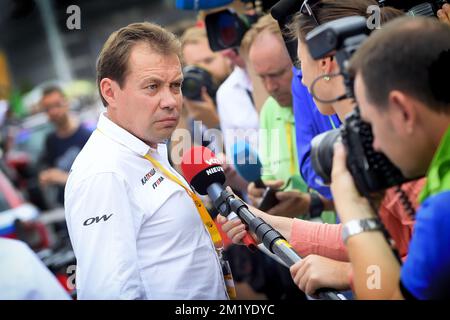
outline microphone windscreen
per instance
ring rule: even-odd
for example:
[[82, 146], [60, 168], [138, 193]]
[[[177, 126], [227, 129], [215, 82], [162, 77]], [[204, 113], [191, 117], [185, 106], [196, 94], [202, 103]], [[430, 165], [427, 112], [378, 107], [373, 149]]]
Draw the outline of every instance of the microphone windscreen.
[[253, 182], [258, 180], [261, 178], [262, 166], [257, 153], [254, 149], [252, 149], [248, 142], [242, 141], [238, 141], [232, 148], [233, 152], [233, 156], [234, 166], [239, 175], [249, 182]]
[[181, 165], [181, 169], [185, 178], [194, 188], [200, 195], [207, 195], [207, 187], [214, 183], [224, 184], [226, 179], [221, 163], [221, 162], [210, 149], [202, 146], [194, 146], [183, 154]]

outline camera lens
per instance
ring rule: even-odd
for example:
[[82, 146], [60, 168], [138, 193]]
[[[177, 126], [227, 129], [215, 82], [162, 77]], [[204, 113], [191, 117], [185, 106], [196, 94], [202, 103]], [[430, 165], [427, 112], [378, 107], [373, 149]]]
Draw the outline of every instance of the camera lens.
[[201, 96], [201, 83], [195, 78], [187, 76], [184, 80], [183, 83], [182, 92], [185, 97], [191, 100], [199, 100]]
[[217, 90], [217, 86], [214, 82], [211, 75], [207, 70], [197, 66], [188, 65], [183, 68], [183, 74], [184, 78], [182, 90], [183, 96], [191, 100], [202, 101], [202, 88], [205, 87], [207, 92], [210, 97], [214, 99]]
[[238, 24], [233, 16], [228, 14], [225, 14], [218, 17], [218, 29], [219, 39], [221, 43], [224, 47], [229, 47], [235, 45], [237, 41], [238, 37]]
[[323, 133], [313, 138], [311, 142], [311, 162], [314, 169], [319, 176], [323, 179], [324, 183], [328, 184], [331, 182], [332, 160], [333, 162], [334, 146], [335, 142], [339, 140], [341, 136], [341, 129], [335, 129]]

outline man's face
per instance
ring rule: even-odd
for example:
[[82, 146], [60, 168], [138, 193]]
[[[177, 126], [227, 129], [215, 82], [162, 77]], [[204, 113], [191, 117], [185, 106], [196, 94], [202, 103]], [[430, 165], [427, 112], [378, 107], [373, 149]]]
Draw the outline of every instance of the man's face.
[[416, 137], [406, 133], [406, 125], [400, 110], [390, 105], [386, 110], [382, 110], [368, 101], [366, 93], [366, 88], [362, 77], [359, 72], [355, 79], [355, 95], [358, 102], [363, 120], [371, 124], [374, 137], [373, 147], [376, 151], [384, 153], [402, 172], [407, 177], [416, 177], [423, 173], [421, 161], [423, 151], [423, 147], [426, 143], [420, 136]]
[[269, 32], [264, 32], [256, 38], [249, 51], [249, 59], [252, 64], [257, 75], [262, 79], [264, 86], [270, 95], [282, 106], [292, 106], [292, 100], [291, 83], [293, 74], [292, 71], [292, 64], [284, 45], [277, 36], [272, 34]]
[[177, 55], [161, 55], [154, 52], [146, 43], [138, 43], [132, 48], [128, 64], [128, 72], [121, 89], [113, 80], [114, 99], [108, 107], [108, 116], [120, 126], [148, 144], [153, 146], [170, 137], [178, 123], [182, 105], [182, 96], [181, 92], [182, 74], [180, 61]]
[[40, 103], [42, 110], [46, 112], [48, 117], [51, 122], [57, 126], [63, 124], [67, 120], [69, 109], [69, 104], [65, 97], [58, 91], [54, 91], [46, 95], [42, 98]]
[[208, 40], [206, 38], [201, 40], [196, 43], [190, 43], [185, 45], [183, 49], [183, 55], [186, 65], [196, 65], [205, 69], [210, 73], [215, 80], [219, 83], [223, 82], [228, 76], [230, 72], [230, 65], [228, 60], [223, 56], [219, 53], [216, 53], [211, 50], [209, 46]]

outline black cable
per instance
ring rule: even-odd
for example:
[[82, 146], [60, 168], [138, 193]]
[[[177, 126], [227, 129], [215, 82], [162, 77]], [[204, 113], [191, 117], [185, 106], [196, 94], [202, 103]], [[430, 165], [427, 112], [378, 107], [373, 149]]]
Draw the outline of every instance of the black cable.
[[407, 213], [412, 220], [415, 220], [415, 210], [409, 198], [406, 193], [402, 188], [401, 190], [401, 185], [396, 185], [395, 188], [395, 192], [399, 194], [400, 200], [401, 203]]

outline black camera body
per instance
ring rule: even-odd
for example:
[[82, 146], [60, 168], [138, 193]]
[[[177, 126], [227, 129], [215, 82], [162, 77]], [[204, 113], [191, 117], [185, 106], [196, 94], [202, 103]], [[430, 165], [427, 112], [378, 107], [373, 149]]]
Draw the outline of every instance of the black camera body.
[[209, 44], [212, 51], [220, 51], [226, 49], [239, 47], [242, 40], [246, 32], [250, 29], [251, 25], [257, 21], [260, 15], [250, 15], [238, 14], [232, 9], [227, 8], [207, 15], [205, 18], [205, 22]]
[[214, 81], [211, 74], [206, 70], [200, 67], [188, 65], [183, 68], [183, 77], [184, 77], [182, 89], [183, 96], [191, 100], [198, 101], [202, 101], [201, 92], [203, 87], [205, 87], [208, 94], [214, 101], [218, 87]]
[[[364, 196], [368, 196], [372, 193], [386, 189], [392, 186], [401, 184], [408, 181], [394, 164], [383, 154], [373, 149], [373, 135], [370, 124], [361, 119], [359, 108], [356, 106], [354, 111], [347, 116], [342, 127], [316, 136], [312, 141], [311, 159], [313, 167], [325, 183], [329, 183], [331, 179], [334, 143], [340, 139], [347, 150], [347, 166], [353, 177], [358, 191]], [[307, 35], [307, 43], [313, 58], [318, 59], [334, 53], [343, 75], [346, 88], [346, 98], [354, 98], [353, 79], [346, 70], [348, 62], [352, 55], [366, 38], [370, 32], [367, 28], [366, 19], [362, 17], [347, 17], [324, 24], [315, 29]]]

